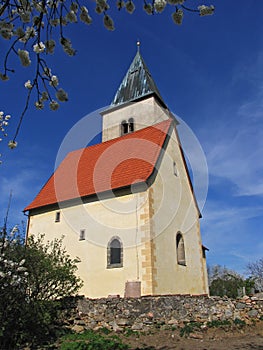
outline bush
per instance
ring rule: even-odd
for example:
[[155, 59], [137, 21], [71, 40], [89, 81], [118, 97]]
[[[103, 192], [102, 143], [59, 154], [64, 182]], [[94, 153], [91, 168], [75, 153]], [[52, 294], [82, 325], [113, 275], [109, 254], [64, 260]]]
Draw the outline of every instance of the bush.
[[22, 239], [18, 237], [18, 232], [12, 232], [8, 235], [6, 230], [0, 230], [0, 349], [11, 350], [19, 349], [26, 343], [33, 346], [46, 340], [56, 335], [56, 324], [58, 322], [62, 307], [62, 300], [78, 291], [82, 284], [79, 278], [75, 276], [77, 259], [70, 259], [62, 245], [62, 240], [57, 240], [44, 244], [44, 236], [30, 237], [26, 246]]

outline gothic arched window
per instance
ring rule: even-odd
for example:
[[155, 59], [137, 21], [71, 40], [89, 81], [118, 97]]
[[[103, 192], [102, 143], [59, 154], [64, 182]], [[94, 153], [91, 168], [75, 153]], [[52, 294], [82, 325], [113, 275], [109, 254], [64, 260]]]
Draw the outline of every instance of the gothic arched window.
[[121, 267], [123, 266], [123, 250], [122, 243], [119, 237], [112, 237], [108, 244], [107, 251], [107, 266], [108, 268]]
[[185, 252], [184, 240], [182, 235], [179, 231], [176, 236], [176, 241], [177, 259], [177, 263], [180, 265], [186, 265]]

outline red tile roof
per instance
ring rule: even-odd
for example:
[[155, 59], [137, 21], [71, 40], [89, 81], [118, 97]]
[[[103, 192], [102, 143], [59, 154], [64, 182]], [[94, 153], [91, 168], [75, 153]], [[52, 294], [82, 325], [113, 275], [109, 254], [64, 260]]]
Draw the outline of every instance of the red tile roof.
[[137, 131], [133, 133], [85, 148], [70, 152], [65, 158], [54, 173], [40, 191], [33, 201], [23, 210], [25, 211], [77, 198], [96, 194], [111, 190], [125, 187], [137, 183], [146, 181], [153, 172], [155, 166], [169, 129], [173, 120], [169, 119], [158, 124]]

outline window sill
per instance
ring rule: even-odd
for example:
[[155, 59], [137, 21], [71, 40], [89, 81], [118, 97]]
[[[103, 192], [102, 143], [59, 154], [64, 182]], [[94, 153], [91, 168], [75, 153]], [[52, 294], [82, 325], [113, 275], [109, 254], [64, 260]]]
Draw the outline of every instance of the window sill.
[[118, 268], [124, 267], [123, 266], [123, 264], [121, 263], [116, 263], [118, 264], [113, 264], [107, 265], [107, 269]]

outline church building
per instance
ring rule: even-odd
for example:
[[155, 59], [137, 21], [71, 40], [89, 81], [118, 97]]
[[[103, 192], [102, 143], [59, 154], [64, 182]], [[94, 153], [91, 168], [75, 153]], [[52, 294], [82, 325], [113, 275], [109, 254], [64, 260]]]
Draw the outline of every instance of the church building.
[[136, 297], [147, 295], [189, 294], [193, 295], [208, 294], [208, 287], [205, 252], [206, 248], [202, 245], [199, 220], [201, 216], [195, 196], [177, 130], [178, 122], [165, 103], [142, 57], [138, 46], [137, 52], [109, 107], [101, 113], [102, 121], [102, 143], [72, 151], [68, 154], [42, 188], [35, 198], [24, 210], [28, 215], [28, 226], [27, 235], [45, 234], [45, 239], [50, 241], [63, 236], [63, 243], [72, 258], [79, 257], [78, 273], [84, 283], [80, 293], [91, 298], [105, 297], [115, 295], [130, 297]]

